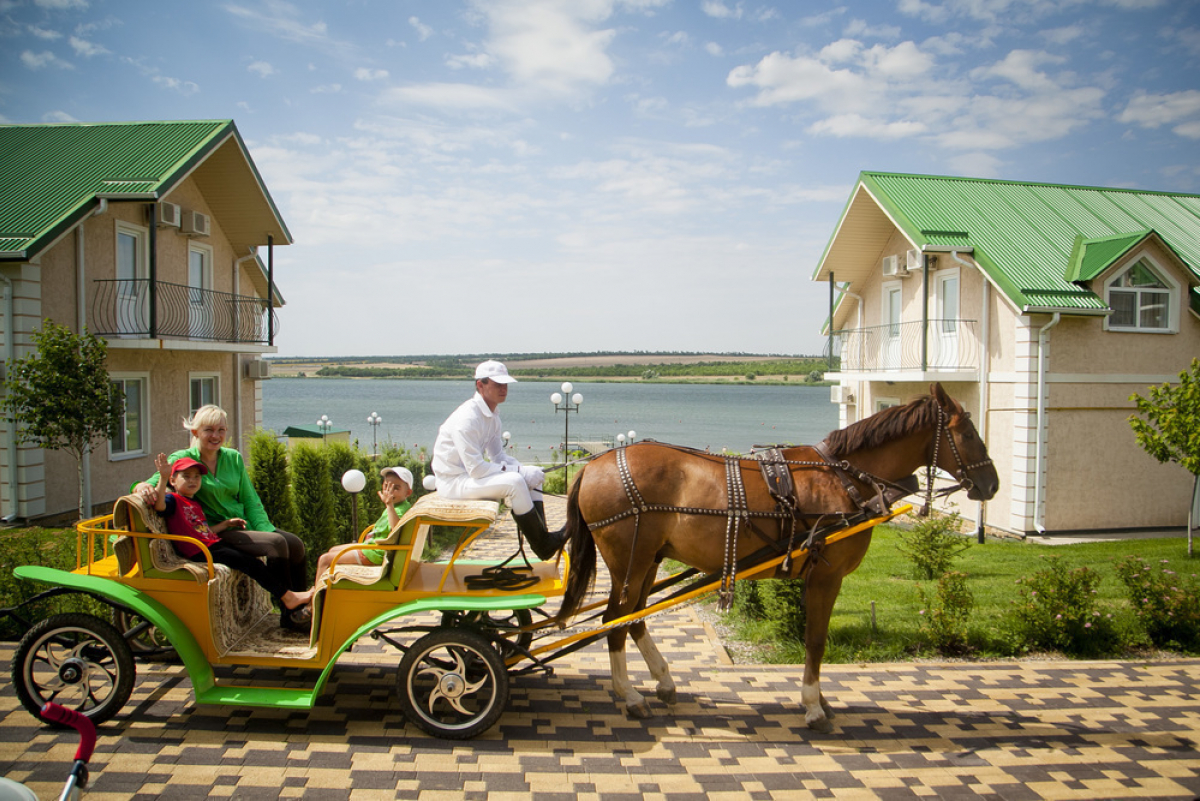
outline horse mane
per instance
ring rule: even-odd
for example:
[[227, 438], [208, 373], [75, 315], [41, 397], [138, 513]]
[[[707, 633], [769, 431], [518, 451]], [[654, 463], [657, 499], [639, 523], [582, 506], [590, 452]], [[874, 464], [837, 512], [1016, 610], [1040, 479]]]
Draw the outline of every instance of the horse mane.
[[827, 451], [831, 457], [844, 457], [856, 451], [878, 447], [890, 441], [927, 428], [932, 428], [937, 424], [938, 403], [932, 395], [919, 398], [905, 405], [887, 408], [871, 416], [830, 433], [824, 441]]

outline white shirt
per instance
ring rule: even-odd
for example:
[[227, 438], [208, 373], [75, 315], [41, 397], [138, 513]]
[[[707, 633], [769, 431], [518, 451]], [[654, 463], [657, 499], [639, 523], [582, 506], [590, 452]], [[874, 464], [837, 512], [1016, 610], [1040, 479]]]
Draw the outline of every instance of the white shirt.
[[502, 472], [520, 470], [520, 462], [504, 452], [501, 421], [498, 414], [489, 408], [481, 395], [477, 391], [473, 397], [459, 406], [441, 425], [433, 449], [432, 468], [440, 484], [452, 483], [466, 476], [478, 481]]

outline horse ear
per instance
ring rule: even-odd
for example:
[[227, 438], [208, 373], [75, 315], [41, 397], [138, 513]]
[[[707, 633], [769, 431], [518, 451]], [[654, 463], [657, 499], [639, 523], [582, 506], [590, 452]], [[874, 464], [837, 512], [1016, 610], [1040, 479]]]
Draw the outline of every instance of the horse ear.
[[934, 382], [930, 387], [930, 395], [936, 399], [940, 406], [945, 407], [948, 401], [948, 397], [945, 392], [940, 382]]

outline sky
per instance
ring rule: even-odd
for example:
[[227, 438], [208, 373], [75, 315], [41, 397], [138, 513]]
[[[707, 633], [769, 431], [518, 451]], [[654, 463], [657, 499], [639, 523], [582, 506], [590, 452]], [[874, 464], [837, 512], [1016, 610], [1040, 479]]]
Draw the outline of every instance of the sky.
[[870, 0], [866, 2], [689, 0], [392, 0], [140, 2], [109, 0], [0, 0], [0, 124], [233, 118], [295, 241], [275, 251], [276, 280], [285, 299], [276, 345], [281, 356], [637, 351], [820, 354], [829, 288], [810, 279], [861, 171], [889, 171], [1200, 193], [1200, 3], [1195, 0]]

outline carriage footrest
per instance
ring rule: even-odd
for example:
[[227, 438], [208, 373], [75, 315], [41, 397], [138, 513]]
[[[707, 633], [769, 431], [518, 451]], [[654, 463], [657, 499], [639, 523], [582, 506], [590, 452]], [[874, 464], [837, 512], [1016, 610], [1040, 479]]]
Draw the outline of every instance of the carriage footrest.
[[269, 707], [291, 709], [312, 709], [318, 690], [309, 690], [288, 688], [254, 687], [218, 684], [205, 691], [196, 693], [196, 703], [223, 705]]

